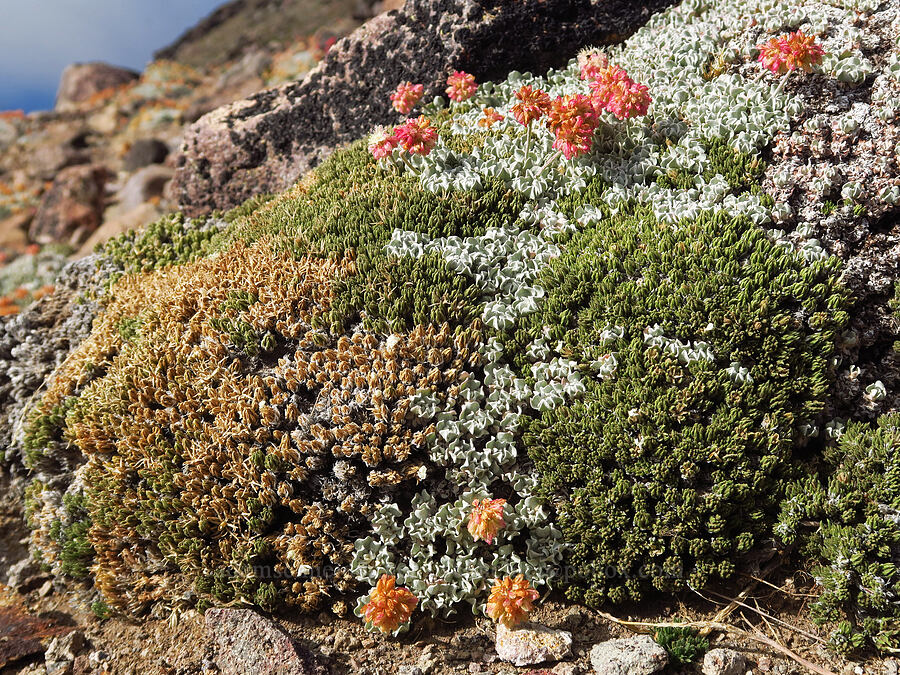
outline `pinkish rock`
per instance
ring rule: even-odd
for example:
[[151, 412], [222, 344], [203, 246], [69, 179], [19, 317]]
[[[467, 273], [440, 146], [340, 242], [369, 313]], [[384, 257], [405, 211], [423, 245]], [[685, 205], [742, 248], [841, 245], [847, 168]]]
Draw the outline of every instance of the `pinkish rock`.
[[76, 246], [86, 239], [102, 222], [104, 186], [109, 176], [107, 169], [98, 165], [80, 165], [61, 170], [49, 190], [45, 193], [29, 229], [29, 236], [32, 241], [43, 244], [57, 242], [70, 244]]
[[216, 608], [205, 611], [205, 629], [207, 637], [216, 648], [215, 662], [223, 675], [245, 675], [249, 673], [276, 673], [280, 675], [326, 675], [328, 671], [309, 650], [295, 643], [287, 633], [276, 624], [250, 609]]
[[538, 624], [530, 623], [514, 629], [507, 628], [502, 624], [497, 625], [495, 646], [498, 656], [503, 660], [517, 666], [533, 665], [550, 661], [557, 661], [565, 658], [571, 654], [572, 634], [566, 631], [552, 629]]
[[71, 64], [64, 69], [57, 94], [55, 109], [60, 110], [70, 109], [86, 101], [96, 94], [130, 83], [139, 78], [139, 74], [131, 70], [99, 62]]
[[513, 68], [538, 72], [567, 63], [580, 46], [607, 43], [633, 31], [654, 12], [671, 4], [671, 0], [524, 0], [515, 2], [476, 0], [408, 1], [402, 9], [377, 16], [332, 47], [323, 61], [303, 80], [266, 90], [205, 115], [186, 131], [171, 194], [189, 216], [235, 206], [256, 194], [283, 190], [330, 154], [337, 146], [364, 136], [374, 125], [396, 123], [401, 117], [390, 107], [389, 94], [404, 80], [423, 83], [427, 98], [443, 93], [450, 70], [457, 69], [472, 73], [479, 81], [502, 79]]

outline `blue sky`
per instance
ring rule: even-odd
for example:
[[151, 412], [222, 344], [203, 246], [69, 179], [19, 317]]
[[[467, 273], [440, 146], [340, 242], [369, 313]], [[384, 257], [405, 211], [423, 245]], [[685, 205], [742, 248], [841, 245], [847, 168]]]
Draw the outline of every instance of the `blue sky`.
[[61, 72], [68, 63], [98, 60], [142, 70], [155, 51], [176, 39], [180, 34], [226, 0], [0, 0], [0, 109], [44, 110], [52, 108]]

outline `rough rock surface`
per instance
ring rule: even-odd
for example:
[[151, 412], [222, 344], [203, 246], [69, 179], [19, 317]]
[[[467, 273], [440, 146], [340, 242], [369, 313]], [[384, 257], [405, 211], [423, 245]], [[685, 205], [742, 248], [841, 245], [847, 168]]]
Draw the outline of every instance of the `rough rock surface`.
[[514, 629], [510, 629], [498, 623], [495, 646], [498, 656], [503, 660], [518, 666], [523, 666], [564, 659], [571, 653], [572, 635], [568, 631], [557, 630], [535, 624], [530, 624]]
[[494, 0], [409, 0], [402, 10], [379, 15], [336, 44], [319, 66], [303, 81], [267, 90], [207, 114], [187, 130], [170, 194], [189, 215], [236, 206], [255, 194], [283, 190], [332, 152], [335, 147], [365, 135], [375, 125], [396, 122], [399, 115], [390, 107], [389, 94], [404, 79], [425, 84], [427, 97], [442, 94], [447, 75], [453, 68], [473, 73], [478, 81], [500, 79], [511, 69], [540, 72], [567, 62], [579, 46], [610, 42], [632, 32], [654, 12], [670, 4], [669, 0], [646, 0], [639, 2], [588, 0], [525, 0], [513, 3]]
[[84, 635], [79, 631], [74, 631], [54, 638], [49, 644], [44, 656], [47, 675], [62, 675], [72, 672], [72, 667], [77, 656], [84, 646]]
[[65, 110], [75, 104], [86, 101], [98, 93], [130, 83], [139, 77], [139, 73], [126, 68], [122, 68], [99, 62], [79, 63], [70, 65], [63, 71], [56, 99], [56, 110]]
[[735, 650], [723, 648], [716, 648], [707, 652], [704, 657], [702, 667], [702, 671], [703, 675], [743, 675], [747, 669], [747, 661], [745, 657]]
[[318, 663], [314, 655], [307, 649], [297, 644], [279, 627], [253, 610], [245, 609], [218, 608], [208, 610], [205, 614], [206, 635], [216, 648], [215, 663], [224, 675], [245, 675], [249, 673], [277, 673], [281, 675], [325, 675], [328, 671], [326, 667]]
[[102, 223], [104, 187], [109, 175], [106, 169], [98, 165], [85, 165], [66, 168], [58, 174], [51, 188], [44, 196], [30, 227], [29, 235], [32, 240], [39, 243], [64, 242], [74, 244], [80, 243]]
[[129, 148], [123, 160], [123, 169], [130, 172], [150, 165], [162, 163], [166, 158], [169, 152], [168, 146], [160, 139], [138, 139]]
[[668, 656], [665, 650], [650, 637], [645, 635], [627, 638], [611, 640], [596, 645], [591, 649], [590, 658], [594, 671], [598, 675], [649, 675], [662, 669], [668, 662]]

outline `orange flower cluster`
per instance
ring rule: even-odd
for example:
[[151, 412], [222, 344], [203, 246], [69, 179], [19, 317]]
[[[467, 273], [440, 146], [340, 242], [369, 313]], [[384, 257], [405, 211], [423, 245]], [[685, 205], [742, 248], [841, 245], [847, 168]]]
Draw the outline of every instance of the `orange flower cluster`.
[[520, 573], [515, 578], [506, 577], [496, 582], [491, 591], [486, 607], [486, 613], [492, 619], [508, 628], [512, 628], [524, 622], [533, 610], [533, 603], [540, 595]]
[[552, 147], [562, 152], [566, 159], [570, 159], [576, 156], [590, 151], [593, 141], [593, 135], [599, 123], [598, 118], [591, 101], [590, 97], [582, 94], [572, 94], [559, 97], [551, 101], [546, 113], [547, 117], [547, 125], [556, 137]]
[[393, 575], [383, 574], [378, 581], [362, 611], [364, 619], [368, 625], [376, 628], [383, 633], [392, 633], [409, 620], [418, 600], [407, 588], [395, 588], [396, 579]]
[[595, 76], [591, 79], [590, 86], [592, 91], [591, 98], [594, 107], [598, 114], [604, 110], [611, 113], [621, 120], [637, 116], [645, 115], [652, 100], [645, 85], [639, 84], [629, 77], [626, 71], [617, 65], [609, 65], [604, 68], [593, 71]]
[[546, 93], [539, 89], [533, 89], [530, 85], [525, 85], [516, 92], [517, 103], [512, 106], [511, 111], [517, 122], [524, 126], [528, 126], [533, 121], [541, 118], [546, 112], [550, 105], [550, 98]]
[[460, 71], [454, 71], [447, 79], [447, 87], [445, 91], [451, 100], [461, 102], [469, 99], [474, 95], [477, 89], [477, 85], [473, 75]]
[[816, 37], [806, 35], [800, 30], [778, 38], [773, 38], [757, 47], [760, 52], [758, 60], [765, 68], [776, 74], [785, 74], [799, 68], [808, 73], [812, 71], [812, 67], [821, 63], [825, 52], [822, 46], [816, 42]]
[[476, 541], [480, 539], [490, 545], [496, 535], [506, 524], [503, 518], [503, 511], [506, 503], [506, 499], [489, 499], [479, 500], [475, 499], [469, 517], [467, 529]]
[[423, 84], [415, 84], [407, 81], [400, 84], [395, 91], [390, 96], [393, 108], [397, 111], [405, 115], [410, 113], [413, 108], [423, 96], [424, 88]]
[[490, 128], [493, 124], [502, 120], [503, 119], [503, 115], [495, 111], [495, 109], [491, 107], [483, 108], [483, 117], [478, 122], [478, 126], [484, 128]]

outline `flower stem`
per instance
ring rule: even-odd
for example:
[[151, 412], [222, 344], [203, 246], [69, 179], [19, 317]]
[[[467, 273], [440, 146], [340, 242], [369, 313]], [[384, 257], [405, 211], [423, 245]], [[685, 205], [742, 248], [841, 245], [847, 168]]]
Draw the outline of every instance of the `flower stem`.
[[542, 176], [548, 167], [562, 156], [562, 150], [557, 150], [547, 161], [540, 169], [537, 175], [538, 178]]
[[525, 160], [526, 164], [529, 158], [531, 142], [532, 124], [530, 120], [526, 128], [526, 139]]
[[419, 171], [413, 166], [405, 154], [400, 157], [406, 165], [413, 174], [417, 176], [419, 175]]

